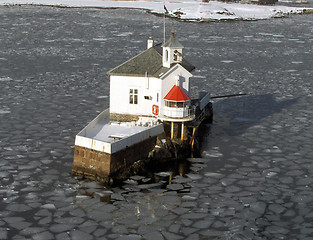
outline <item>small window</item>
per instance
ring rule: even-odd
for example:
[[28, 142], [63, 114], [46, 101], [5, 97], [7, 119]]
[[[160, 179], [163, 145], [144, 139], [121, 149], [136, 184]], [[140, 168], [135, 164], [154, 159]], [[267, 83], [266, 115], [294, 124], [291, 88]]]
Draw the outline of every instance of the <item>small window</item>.
[[144, 99], [149, 100], [153, 99], [152, 98], [151, 96], [144, 96]]
[[159, 102], [159, 93], [157, 93], [157, 102]]
[[169, 54], [168, 50], [165, 50], [166, 63], [169, 59]]
[[138, 89], [130, 89], [129, 94], [129, 103], [132, 104], [138, 104]]
[[173, 101], [166, 101], [165, 99], [165, 105], [166, 107], [177, 108], [178, 107], [178, 103]]
[[183, 108], [184, 106], [184, 102], [178, 102], [177, 105], [178, 108]]

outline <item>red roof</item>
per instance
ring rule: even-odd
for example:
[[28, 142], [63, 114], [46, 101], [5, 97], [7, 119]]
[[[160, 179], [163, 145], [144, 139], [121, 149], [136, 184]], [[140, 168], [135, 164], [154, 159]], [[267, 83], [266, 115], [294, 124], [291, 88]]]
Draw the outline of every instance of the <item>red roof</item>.
[[165, 100], [172, 101], [187, 101], [191, 99], [188, 96], [179, 86], [175, 85], [172, 88], [164, 98]]

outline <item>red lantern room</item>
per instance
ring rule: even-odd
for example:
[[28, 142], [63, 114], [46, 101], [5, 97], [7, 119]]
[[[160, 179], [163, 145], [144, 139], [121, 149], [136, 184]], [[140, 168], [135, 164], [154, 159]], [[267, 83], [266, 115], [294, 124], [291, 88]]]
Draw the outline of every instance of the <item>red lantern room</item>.
[[190, 104], [190, 99], [188, 96], [178, 85], [174, 85], [172, 88], [164, 98], [165, 104], [164, 114], [166, 117], [175, 118], [184, 118], [189, 116], [190, 114], [189, 108]]

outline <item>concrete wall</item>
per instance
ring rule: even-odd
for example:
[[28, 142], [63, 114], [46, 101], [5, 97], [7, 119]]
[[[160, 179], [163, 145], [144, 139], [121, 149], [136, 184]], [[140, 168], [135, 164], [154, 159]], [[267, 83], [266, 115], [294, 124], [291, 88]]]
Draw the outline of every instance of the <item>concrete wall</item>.
[[102, 112], [95, 118], [76, 135], [83, 136], [92, 136], [96, 134], [101, 129], [104, 124], [108, 124], [110, 121], [110, 109], [107, 109]]
[[[164, 132], [163, 124], [161, 124], [147, 128], [143, 127], [138, 132], [130, 134], [130, 135], [123, 138], [117, 141], [111, 142], [105, 142], [106, 137], [104, 135], [102, 139], [94, 139], [93, 136], [95, 136], [97, 132], [99, 132], [102, 127], [108, 123], [109, 110], [105, 110], [100, 114], [92, 121], [81, 131], [77, 135], [75, 139], [75, 146], [78, 146], [110, 154], [112, 154], [126, 148], [143, 141], [147, 139], [158, 135]], [[112, 125], [113, 130], [116, 129]]]
[[112, 154], [126, 148], [150, 138], [158, 135], [164, 132], [163, 125], [164, 124], [159, 124], [159, 125], [149, 128], [137, 133], [131, 135], [114, 142], [109, 143], [102, 141], [82, 136], [77, 135], [75, 139], [75, 146], [85, 147], [86, 148], [106, 153], [111, 154]]
[[210, 95], [211, 96], [209, 92], [201, 99], [200, 100], [200, 110], [204, 109], [209, 103], [211, 99]]
[[75, 146], [73, 163], [72, 172], [77, 174], [82, 175], [96, 179], [97, 179], [97, 176], [101, 177], [105, 177], [109, 176], [110, 172], [111, 155], [107, 153], [101, 152], [91, 149], [79, 146]]
[[103, 152], [79, 146], [75, 146], [74, 154], [74, 158], [72, 170], [74, 174], [84, 175], [85, 177], [105, 182], [107, 181], [109, 177], [115, 174], [122, 169], [126, 169], [132, 164], [137, 161], [141, 159], [145, 159], [148, 155], [148, 154], [155, 146], [157, 137], [155, 136], [147, 139], [139, 143], [133, 145], [127, 148], [117, 152], [110, 154]]
[[158, 124], [160, 125], [154, 126], [148, 129], [134, 134], [124, 138], [111, 144], [112, 148], [112, 153], [115, 153], [128, 148], [136, 144], [139, 144], [151, 138], [163, 133], [164, 131], [163, 124]]

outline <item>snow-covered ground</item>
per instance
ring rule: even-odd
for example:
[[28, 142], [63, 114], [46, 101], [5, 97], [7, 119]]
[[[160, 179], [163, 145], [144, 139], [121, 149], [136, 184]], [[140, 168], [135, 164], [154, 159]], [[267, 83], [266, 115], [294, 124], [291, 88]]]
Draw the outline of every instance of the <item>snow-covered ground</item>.
[[45, 5], [52, 6], [77, 7], [90, 7], [113, 8], [136, 8], [150, 10], [152, 13], [163, 14], [165, 11], [164, 4], [168, 10], [167, 15], [172, 17], [176, 17], [183, 20], [196, 21], [232, 20], [251, 20], [266, 19], [276, 17], [282, 17], [289, 14], [300, 14], [307, 10], [313, 11], [313, 8], [294, 7], [282, 6], [262, 6], [249, 4], [231, 3], [225, 3], [214, 1], [210, 1], [209, 3], [205, 3], [198, 0], [193, 0], [157, 1], [159, 0], [153, 1], [149, 0], [143, 1], [121, 1], [99, 0], [0, 0], [0, 5], [21, 4]]

